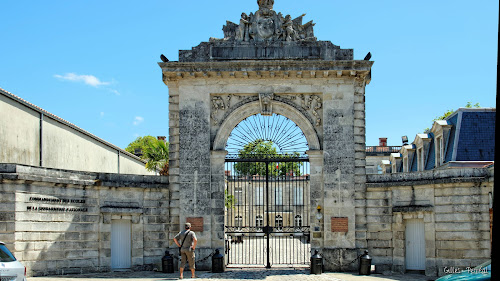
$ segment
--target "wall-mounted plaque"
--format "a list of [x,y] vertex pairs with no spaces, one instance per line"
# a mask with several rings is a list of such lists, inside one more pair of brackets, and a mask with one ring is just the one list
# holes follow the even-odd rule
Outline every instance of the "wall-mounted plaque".
[[334,232],[348,232],[348,218],[346,217],[332,217],[331,220],[331,231]]
[[195,232],[202,232],[203,230],[203,217],[188,217],[187,219],[186,217],[186,222],[192,223],[191,224],[191,230]]

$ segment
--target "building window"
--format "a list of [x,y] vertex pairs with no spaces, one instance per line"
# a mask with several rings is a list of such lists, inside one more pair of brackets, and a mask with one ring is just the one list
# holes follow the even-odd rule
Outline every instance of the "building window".
[[436,153],[436,157],[435,161],[436,167],[438,167],[442,165],[444,161],[443,160],[444,151],[443,150],[443,140],[442,136],[436,138],[436,148],[435,146]]
[[263,216],[261,215],[257,215],[256,218],[256,226],[259,230],[260,229],[263,227]]
[[381,166],[382,165],[377,165],[377,174],[383,174],[383,170]]
[[237,205],[243,205],[243,201],[242,198],[243,200],[242,191],[240,190],[235,190],[235,194],[234,194],[236,202],[234,203]]
[[302,227],[302,216],[300,215],[296,215],[295,218],[295,228],[299,228]]
[[240,229],[240,227],[241,229],[243,225],[242,216],[235,216],[235,226]]
[[282,230],[283,226],[283,219],[281,215],[276,215],[275,218],[275,226],[278,230]]
[[418,149],[417,150],[417,170],[420,171],[421,171],[421,167],[420,169],[422,160],[421,157],[421,148],[420,148]]
[[409,170],[408,160],[408,156],[404,156],[403,161],[403,172],[408,172]]
[[254,192],[255,190],[255,205],[263,205],[264,203],[263,191],[263,187],[255,187]]
[[294,205],[298,205],[300,206],[304,204],[303,195],[303,187],[294,187]]
[[419,148],[417,151],[417,157],[418,171],[424,171],[425,167],[424,163],[425,161],[424,156],[424,152],[423,148]]
[[275,190],[275,205],[283,205],[283,191],[282,187],[276,187]]

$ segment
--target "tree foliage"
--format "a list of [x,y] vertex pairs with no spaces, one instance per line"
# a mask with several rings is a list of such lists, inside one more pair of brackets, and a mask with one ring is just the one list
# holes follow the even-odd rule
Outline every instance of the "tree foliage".
[[168,175],[168,167],[169,153],[168,144],[162,140],[157,140],[146,147],[143,155],[147,161],[145,166],[148,171],[159,171],[160,175]]
[[131,153],[134,154],[136,153],[136,150],[140,150],[141,155],[140,157],[141,159],[145,159],[144,154],[144,152],[148,146],[149,146],[156,142],[157,140],[156,138],[150,135],[149,135],[142,137],[138,137],[125,148],[126,151]]
[[[281,158],[279,159],[284,159],[298,156],[300,154],[297,153],[281,155],[277,152],[276,148],[271,141],[265,141],[261,139],[257,139],[244,146],[238,153],[239,158],[244,159]],[[300,176],[301,174],[300,168],[304,163],[292,162],[281,162],[278,160],[275,162],[267,163],[270,176]],[[241,176],[254,175],[266,175],[266,163],[262,162],[237,162],[234,167],[237,174]]]
[[125,150],[131,153],[135,153],[136,149],[140,149],[142,154],[140,158],[147,161],[145,167],[148,171],[159,172],[159,174],[164,176],[168,175],[169,146],[168,142],[164,142],[163,140],[159,140],[152,136],[148,135],[149,136],[139,137],[136,140],[129,144]]
[[225,207],[229,209],[231,208],[235,208],[236,200],[235,196],[228,193],[227,189],[226,188],[224,192],[225,196]]

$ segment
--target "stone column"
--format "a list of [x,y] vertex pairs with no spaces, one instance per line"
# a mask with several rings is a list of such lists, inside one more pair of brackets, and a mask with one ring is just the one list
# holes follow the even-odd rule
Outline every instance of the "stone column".
[[311,244],[311,249],[313,254],[315,249],[320,250],[324,247],[323,239],[324,227],[324,217],[320,221],[316,218],[317,210],[317,206],[321,206],[322,210],[321,211],[323,214],[324,206],[324,199],[323,195],[324,191],[323,180],[323,151],[319,150],[310,150],[306,152],[309,156],[310,170],[310,208]]
[[[187,80],[179,84],[179,193],[180,213],[179,218],[181,227],[187,220],[196,221],[201,228],[193,226],[193,231],[195,231],[198,239],[198,244],[196,251],[197,260],[203,259],[212,253],[211,218],[212,220],[211,184],[210,133],[210,118],[209,99],[208,95],[204,95],[204,87],[203,83],[197,84],[195,80]],[[211,268],[211,261],[209,259],[202,262],[197,263],[197,268],[201,270],[207,270]]]
[[211,225],[211,235],[212,237],[211,246],[213,250],[219,249],[222,254],[224,251],[224,209],[225,173],[225,156],[227,155],[227,151],[223,150],[221,151],[211,151],[211,196],[212,200],[211,205],[212,210]]
[[169,212],[168,231],[167,236],[170,247],[174,253],[177,247],[173,241],[174,236],[179,232],[179,223],[180,225],[179,216],[180,212],[179,208],[180,204],[179,199],[180,199],[179,178],[179,90],[177,82],[171,82],[169,89],[169,187],[170,191],[169,198]]
[[367,206],[366,197],[366,163],[365,110],[365,80],[360,78],[356,78],[354,86],[354,138],[355,152],[354,156],[355,168],[354,182],[355,196],[355,228],[356,248],[358,248],[358,255],[363,253],[363,249],[367,249],[367,214],[366,210]]
[[355,161],[355,154],[357,146],[354,135],[354,127],[357,122],[354,117],[355,107],[355,87],[354,78],[338,81],[337,87],[332,89],[332,95],[325,95],[323,106],[323,118],[324,140],[323,144],[324,166],[324,241],[323,255],[325,259],[325,269],[329,271],[336,271],[355,270],[355,266],[350,262],[356,258],[355,237],[355,176],[356,172]]

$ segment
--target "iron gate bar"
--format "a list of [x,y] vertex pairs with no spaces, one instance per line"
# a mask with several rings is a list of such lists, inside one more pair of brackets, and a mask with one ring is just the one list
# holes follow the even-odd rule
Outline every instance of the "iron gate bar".
[[[230,155],[226,160],[226,166],[233,165],[227,169],[231,173],[226,175],[228,184],[226,190],[235,200],[235,208],[228,208],[225,230],[231,239],[236,239],[248,242],[243,244],[234,246],[235,249],[241,249],[246,251],[234,252],[230,250],[228,254],[228,264],[258,264],[262,261],[267,269],[275,263],[292,265],[297,264],[307,264],[309,248],[308,240],[310,234],[308,209],[307,208],[306,188],[309,181],[307,165],[300,165],[298,173],[293,172],[293,167],[290,174],[287,170],[287,163],[294,162],[308,163],[307,155],[287,154],[276,157],[269,155],[252,155],[252,159],[239,159],[234,155]],[[232,174],[236,162],[246,162],[257,170],[259,163],[264,163],[266,176],[260,175],[243,175],[236,173]],[[279,173],[274,174],[270,172],[271,168]],[[256,218],[262,214],[265,218],[260,219]],[[275,220],[273,225],[271,214],[273,214]],[[267,196],[262,196],[265,191]],[[286,199],[289,203],[283,203]],[[263,261],[264,255],[267,261]],[[251,218],[255,219],[253,224]],[[265,248],[261,243],[265,243]],[[230,222],[234,220],[235,224]]]
[[[266,204],[267,214],[267,221],[269,225],[269,194],[268,190],[269,184],[269,165],[265,165],[266,167],[266,194],[267,200]],[[270,246],[269,248],[270,242],[270,232],[268,232],[267,235],[267,263],[266,268],[271,268],[270,261]]]

